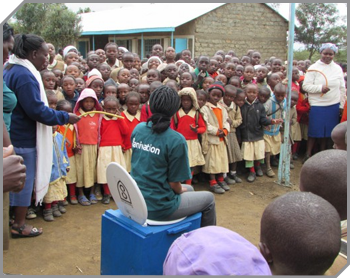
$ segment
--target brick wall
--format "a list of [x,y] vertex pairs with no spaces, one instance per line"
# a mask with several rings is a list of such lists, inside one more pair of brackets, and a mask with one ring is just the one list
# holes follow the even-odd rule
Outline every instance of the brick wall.
[[[264,4],[256,3],[228,3],[194,20],[194,28],[191,26],[193,23],[184,24],[194,29],[195,41],[195,51],[194,56],[207,55],[212,56],[217,50],[221,49],[227,51],[233,49],[239,57],[246,54],[249,49],[253,49],[259,51],[262,56],[262,62],[266,59],[275,56],[285,60],[287,59],[287,40],[288,22]],[[180,29],[187,29],[185,25]]]

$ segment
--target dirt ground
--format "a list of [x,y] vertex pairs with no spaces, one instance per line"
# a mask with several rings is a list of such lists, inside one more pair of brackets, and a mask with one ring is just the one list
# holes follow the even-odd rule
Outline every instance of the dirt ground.
[[[52,222],[45,222],[40,213],[35,220],[27,220],[29,224],[43,228],[43,235],[35,238],[15,239],[10,239],[10,250],[3,253],[3,272],[12,274],[35,275],[100,275],[101,215],[108,209],[116,209],[116,204],[112,201],[108,206],[100,203],[86,207],[79,205],[68,205],[66,214]],[[244,178],[242,183],[233,185],[229,191],[222,195],[215,195],[217,212],[217,225],[230,229],[240,234],[257,246],[259,242],[260,219],[263,211],[267,204],[277,197],[291,191],[298,191],[299,174],[301,166],[301,159],[294,162],[295,169],[291,171],[291,187],[285,187],[277,184],[277,168],[273,168],[276,174],[276,178],[270,178],[266,176],[259,178],[253,183],[248,183]],[[201,182],[193,186],[198,190],[208,190],[208,182]],[[241,174],[242,179],[247,174]]]

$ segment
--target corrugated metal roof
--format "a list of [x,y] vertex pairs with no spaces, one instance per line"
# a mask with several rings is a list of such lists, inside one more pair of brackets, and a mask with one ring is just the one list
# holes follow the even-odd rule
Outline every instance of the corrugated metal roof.
[[152,3],[136,3],[130,5],[111,10],[81,14],[82,21],[81,22],[83,31],[82,35],[120,34],[138,33],[147,32],[170,32],[175,30],[175,28],[211,11],[225,4],[226,3]]

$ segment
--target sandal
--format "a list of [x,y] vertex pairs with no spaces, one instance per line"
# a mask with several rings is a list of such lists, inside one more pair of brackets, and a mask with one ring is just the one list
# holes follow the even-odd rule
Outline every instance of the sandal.
[[92,205],[91,204],[91,202],[87,199],[85,195],[81,195],[83,196],[78,196],[78,201],[81,205],[86,206]]
[[12,238],[20,238],[31,237],[35,237],[40,235],[44,232],[43,231],[34,227],[32,227],[29,234],[23,234],[23,232],[25,229],[27,225],[28,224],[25,224],[20,227],[16,227],[12,226],[11,232]]
[[90,194],[90,200],[91,204],[96,204],[98,201],[95,195],[96,194]]

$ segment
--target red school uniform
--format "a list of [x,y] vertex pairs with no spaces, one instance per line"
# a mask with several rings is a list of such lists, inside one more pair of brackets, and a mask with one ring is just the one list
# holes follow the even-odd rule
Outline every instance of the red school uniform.
[[125,120],[126,119],[113,118],[109,118],[106,116],[104,116],[101,121],[100,136],[99,146],[101,147],[106,146],[119,146],[123,145],[124,139],[127,135],[128,133],[128,129],[129,129]]
[[147,119],[152,116],[152,113],[150,109],[149,102],[148,100],[143,106],[142,105],[141,112],[140,121],[143,122],[147,122]]
[[131,141],[131,135],[133,131],[137,124],[139,124],[141,121],[141,112],[139,111],[138,110],[135,116],[134,116],[128,113],[126,109],[125,111],[122,112],[121,117],[122,115],[125,119],[124,120],[126,124],[128,127],[128,131],[125,137],[124,138],[123,149],[126,150],[131,149],[132,146]]
[[297,120],[299,123],[308,125],[309,119],[310,103],[309,105],[308,99],[306,96],[301,93],[299,93],[299,96],[298,101],[296,105],[297,115]]
[[[198,134],[202,134],[206,131],[206,127],[205,123],[201,114],[194,109],[191,109],[188,114],[185,113],[181,107],[177,113],[176,111],[176,115],[172,118],[171,124],[171,128],[182,134],[185,138],[187,140],[193,140],[198,139]],[[196,126],[196,120],[197,122],[198,127],[197,129],[197,133],[193,131],[190,129],[190,125],[195,126]],[[176,117],[177,123],[177,125],[174,118],[175,117]],[[198,117],[198,122],[196,119],[197,115]]]

